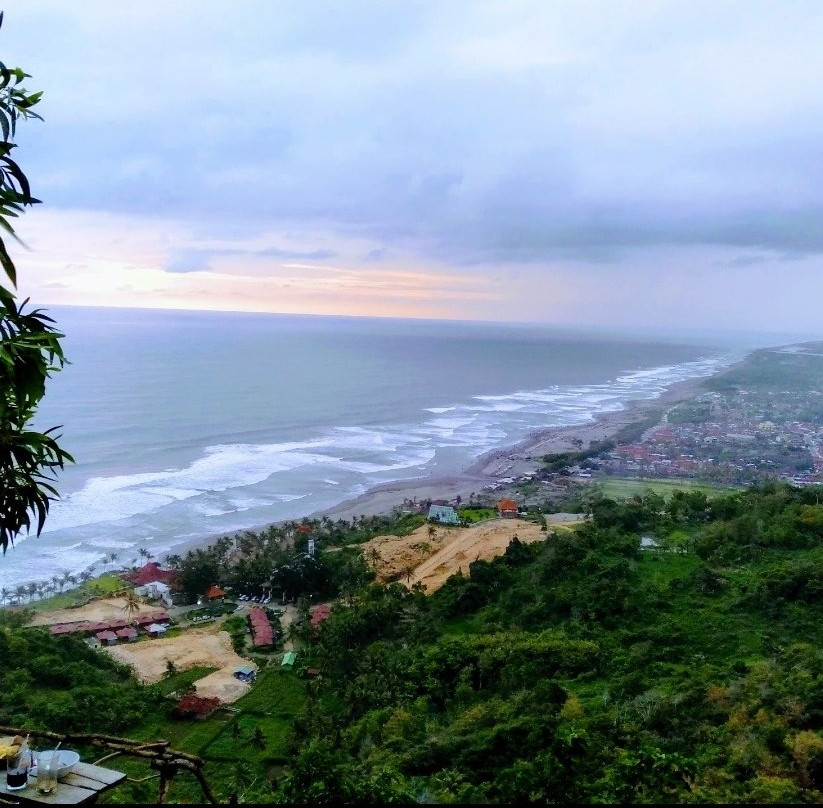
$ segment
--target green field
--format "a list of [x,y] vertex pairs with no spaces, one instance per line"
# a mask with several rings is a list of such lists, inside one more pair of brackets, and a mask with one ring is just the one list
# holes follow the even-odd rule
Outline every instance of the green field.
[[[270,776],[289,759],[289,747],[294,721],[305,704],[306,684],[297,674],[274,669],[263,669],[249,692],[227,709],[219,709],[206,720],[168,718],[168,710],[173,702],[158,703],[149,708],[142,724],[130,732],[131,737],[153,741],[162,738],[169,740],[174,749],[203,757],[206,762],[204,772],[214,790],[225,800],[233,790],[238,790],[238,767],[244,767],[258,777]],[[156,797],[156,780],[152,779],[113,790],[104,795],[102,802],[111,803],[154,801]],[[169,802],[199,802],[202,798],[196,782],[188,775],[182,774],[172,783]],[[200,668],[182,672],[162,681],[158,686],[164,694],[170,689],[182,687],[211,669]],[[136,780],[147,777],[146,763],[132,758],[120,757],[116,766]],[[254,738],[257,730],[262,733],[257,743]]]
[[91,601],[96,598],[117,593],[131,587],[117,576],[106,574],[100,576],[69,590],[26,603],[25,607],[36,612],[48,611],[82,605]]
[[666,497],[675,491],[703,491],[709,498],[740,489],[736,486],[729,486],[719,485],[692,480],[655,480],[607,477],[597,479],[597,485],[605,496],[614,499],[625,499],[638,494],[643,494],[651,491],[662,496]]

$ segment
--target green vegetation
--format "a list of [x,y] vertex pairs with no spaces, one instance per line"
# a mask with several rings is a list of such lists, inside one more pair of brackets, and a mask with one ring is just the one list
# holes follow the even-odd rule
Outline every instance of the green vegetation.
[[[620,501],[602,497],[591,500],[591,520],[571,531],[549,531],[545,541],[526,545],[514,538],[501,558],[469,563],[467,575],[454,575],[437,593],[367,582],[338,600],[330,618],[312,630],[304,612],[295,632],[301,665],[319,668],[321,674],[308,679],[273,666],[262,668],[253,689],[229,710],[219,710],[203,721],[173,719],[167,693],[186,691],[196,673],[173,672],[157,686],[141,687],[129,673],[76,640],[20,627],[14,616],[4,615],[0,653],[14,664],[0,682],[0,719],[40,727],[117,731],[139,739],[168,738],[176,748],[205,757],[207,776],[223,799],[234,793],[249,802],[332,803],[438,802],[443,803],[820,803],[823,791],[823,488],[774,485],[725,493],[679,489],[665,497],[649,490]],[[147,783],[133,783],[110,792],[105,801],[148,801]],[[172,785],[170,801],[198,801],[197,785],[181,776]],[[144,764],[123,759],[122,767],[135,777],[145,776]],[[641,536],[652,536],[656,546],[641,550]],[[226,627],[239,630],[243,619],[228,617]]]
[[41,117],[32,110],[39,102],[43,92],[29,93],[22,84],[30,76],[19,68],[10,69],[0,62],[0,214],[0,266],[9,286],[0,285],[0,547],[4,553],[21,531],[41,533],[51,502],[58,495],[54,486],[55,472],[73,459],[57,442],[56,426],[39,433],[31,427],[49,377],[63,367],[65,359],[60,341],[62,335],[53,325],[54,321],[40,309],[26,310],[28,299],[19,304],[16,299],[17,273],[6,243],[7,235],[16,238],[13,222],[30,206],[39,202],[32,194],[27,177],[11,156],[18,121]]
[[711,498],[740,489],[735,486],[719,485],[688,479],[655,480],[612,477],[598,477],[596,485],[603,496],[615,499],[624,499],[637,495],[642,495],[650,491],[660,495],[667,496],[675,491],[701,491]]
[[491,507],[475,506],[465,506],[458,509],[458,514],[463,522],[471,524],[496,518],[497,516],[497,510]]
[[[503,558],[469,565],[470,576],[454,576],[432,597],[396,586],[366,588],[322,625],[312,647],[324,669],[297,729],[304,735],[297,758],[278,790],[280,799],[377,800],[381,783],[397,799],[443,802],[820,802],[823,783],[823,613],[823,506],[817,504],[822,490],[773,487],[708,497],[702,490],[674,491],[667,500],[653,491],[621,502],[603,498],[593,503],[591,522],[570,533],[550,533],[544,543],[526,545],[513,540]],[[640,536],[651,534],[660,547],[641,551]],[[322,789],[307,776],[310,768],[322,773]]]

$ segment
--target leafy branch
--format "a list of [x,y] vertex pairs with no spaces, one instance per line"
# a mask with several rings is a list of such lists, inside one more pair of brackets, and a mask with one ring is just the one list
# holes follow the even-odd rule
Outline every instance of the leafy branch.
[[[65,359],[60,341],[63,335],[56,329],[53,319],[40,309],[26,310],[28,299],[18,305],[14,291],[17,285],[17,271],[7,247],[8,236],[19,242],[12,223],[26,208],[39,202],[32,194],[28,180],[18,163],[11,158],[18,121],[30,118],[43,120],[32,108],[41,100],[42,92],[29,93],[22,84],[30,76],[19,68],[9,68],[0,61],[0,192],[0,265],[12,289],[0,284],[0,545],[4,553],[24,529],[28,532],[34,527],[38,536],[44,527],[50,504],[59,495],[53,484],[57,471],[74,458],[58,445],[57,426],[38,433],[29,426],[45,393],[46,380],[65,365]],[[0,11],[0,27],[4,17]]]

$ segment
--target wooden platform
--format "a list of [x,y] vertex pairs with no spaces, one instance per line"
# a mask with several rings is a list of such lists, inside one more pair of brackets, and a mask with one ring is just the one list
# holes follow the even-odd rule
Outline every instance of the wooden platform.
[[78,762],[70,772],[58,781],[57,789],[48,795],[40,794],[36,788],[36,777],[30,775],[27,787],[19,791],[6,791],[5,773],[0,780],[0,802],[8,804],[21,804],[70,805],[96,802],[99,794],[115,786],[125,779],[125,773],[95,765]]

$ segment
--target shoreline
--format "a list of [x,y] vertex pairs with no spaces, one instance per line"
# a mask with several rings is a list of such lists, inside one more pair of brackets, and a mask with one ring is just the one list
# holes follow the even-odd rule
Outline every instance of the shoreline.
[[[724,366],[713,373],[672,383],[653,398],[628,399],[620,409],[593,414],[591,419],[578,423],[537,429],[517,443],[486,451],[458,472],[405,479],[378,484],[357,496],[348,498],[331,507],[307,513],[295,519],[269,521],[245,528],[208,534],[179,541],[171,549],[160,554],[155,561],[173,554],[183,556],[190,551],[210,546],[225,536],[233,537],[246,531],[256,532],[302,519],[349,519],[353,517],[387,515],[405,503],[426,500],[453,500],[458,496],[467,503],[472,495],[482,495],[498,490],[522,476],[536,473],[545,454],[587,449],[592,443],[611,439],[624,427],[646,419],[653,413],[696,395],[706,380],[724,373],[746,361],[747,356]],[[118,570],[111,570],[108,574],[117,574]]]
[[[611,439],[624,427],[646,419],[653,413],[696,395],[706,380],[726,372],[741,363],[744,359],[724,366],[715,373],[673,383],[654,398],[631,399],[620,409],[595,414],[591,420],[571,425],[551,426],[536,430],[518,443],[487,451],[459,472],[441,476],[435,475],[381,483],[355,497],[347,499],[331,507],[304,514],[301,519],[349,519],[353,517],[387,515],[407,502],[434,499],[452,500],[459,496],[467,502],[472,494],[488,493],[505,480],[536,472],[544,455],[587,448],[595,442]],[[182,542],[175,546],[174,554],[185,555],[188,551],[209,546],[226,535],[232,536],[244,531],[239,530],[228,533],[224,532]],[[259,531],[299,519],[266,522],[243,530]],[[579,447],[574,440],[580,440],[583,444]]]

